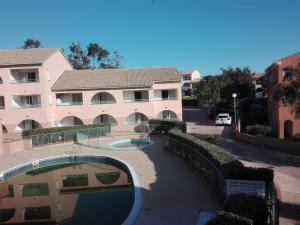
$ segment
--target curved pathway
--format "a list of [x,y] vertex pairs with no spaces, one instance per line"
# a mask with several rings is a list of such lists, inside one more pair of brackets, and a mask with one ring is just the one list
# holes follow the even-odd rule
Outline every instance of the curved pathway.
[[142,194],[142,206],[137,218],[135,224],[150,225],[156,224],[167,225],[195,225],[198,217],[199,211],[203,210],[214,211],[220,209],[221,206],[205,179],[198,174],[183,161],[170,153],[164,151],[165,141],[163,138],[153,137],[154,144],[142,150],[110,150],[96,149],[73,144],[50,147],[46,149],[33,150],[29,150],[17,153],[4,155],[0,155],[0,172],[25,162],[57,155],[63,155],[70,151],[74,148],[79,149],[82,154],[92,154],[118,158],[130,164],[136,171],[139,178]]

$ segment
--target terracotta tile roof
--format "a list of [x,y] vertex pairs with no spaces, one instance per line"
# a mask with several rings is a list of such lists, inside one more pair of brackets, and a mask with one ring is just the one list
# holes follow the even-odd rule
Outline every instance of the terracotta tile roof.
[[45,61],[53,54],[60,49],[56,48],[34,48],[32,49],[6,49],[0,50],[0,66],[19,65],[42,64]]
[[276,60],[276,62],[281,61],[283,61],[291,57],[293,57],[297,55],[300,55],[300,51],[298,52],[297,52],[293,54],[289,55],[278,60]]
[[73,70],[65,71],[52,87],[53,92],[54,91],[86,90],[107,89],[120,89],[124,88],[145,87],[151,87],[154,81],[161,82],[181,82],[181,76],[179,72],[174,68],[147,68],[145,69],[112,69],[90,70]]

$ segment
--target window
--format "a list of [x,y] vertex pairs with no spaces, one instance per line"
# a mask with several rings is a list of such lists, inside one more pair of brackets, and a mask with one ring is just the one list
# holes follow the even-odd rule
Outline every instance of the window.
[[162,99],[168,99],[169,97],[169,91],[167,90],[162,90]]
[[2,78],[0,76],[0,84],[3,84]]
[[36,76],[35,72],[28,72],[28,79],[29,83],[31,81],[36,81]]
[[284,70],[283,73],[283,80],[291,80],[293,77],[293,71],[289,70]]
[[135,91],[134,95],[135,93],[135,100],[138,101],[142,99],[142,92],[140,91]]
[[5,101],[4,96],[0,96],[0,109],[4,109],[5,107]]

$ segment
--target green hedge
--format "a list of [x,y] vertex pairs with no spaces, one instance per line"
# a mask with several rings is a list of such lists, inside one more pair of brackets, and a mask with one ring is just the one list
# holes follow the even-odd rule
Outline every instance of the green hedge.
[[149,124],[151,131],[151,133],[158,134],[164,134],[168,133],[170,129],[175,128],[176,128],[182,131],[182,132],[186,132],[187,127],[186,123],[182,121],[172,120],[163,120],[155,119],[151,119],[149,120]]
[[271,127],[266,125],[256,124],[252,125],[250,125],[246,127],[246,133],[253,135],[257,135],[255,134],[261,135],[272,136],[273,132]]
[[170,137],[178,140],[186,144],[191,146],[197,150],[220,170],[225,178],[232,179],[240,179],[253,180],[268,181],[272,182],[274,177],[273,170],[266,168],[258,168],[246,167],[232,154],[226,150],[221,147],[215,145],[202,140],[192,135],[183,132],[175,128],[169,131]]
[[268,217],[268,210],[265,199],[260,197],[250,195],[242,194],[236,194],[228,197],[227,201],[226,199],[224,210],[227,212],[230,212],[248,218],[252,220],[254,225],[267,225]]
[[224,176],[224,177],[228,177],[231,171],[235,169],[239,169],[243,168],[243,164],[239,161],[238,161],[236,157],[227,151],[220,147],[202,140],[192,135],[183,132],[175,128],[175,129],[170,130],[169,133],[170,137],[179,140],[184,143],[190,145],[200,152],[200,153],[217,167],[221,171]]
[[112,126],[108,124],[90,124],[88,125],[84,125],[68,126],[60,127],[42,128],[34,129],[30,130],[26,130],[22,132],[22,136],[25,137],[29,137],[33,135],[41,134],[45,134],[59,132],[70,131],[74,131],[82,129],[91,128]]
[[199,102],[197,98],[183,98],[182,101],[182,105],[185,106],[198,106]]
[[206,225],[253,225],[253,223],[250,219],[231,213],[222,211],[218,211],[220,212],[217,212],[216,217],[215,217],[209,221]]

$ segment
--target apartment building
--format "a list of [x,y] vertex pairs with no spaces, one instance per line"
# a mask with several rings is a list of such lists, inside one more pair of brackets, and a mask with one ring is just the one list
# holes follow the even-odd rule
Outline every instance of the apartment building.
[[274,93],[276,85],[280,83],[286,83],[290,82],[293,78],[286,69],[288,67],[296,67],[300,62],[300,52],[289,56],[278,60],[269,66],[266,70],[267,81],[268,99],[268,113],[269,123],[273,128],[277,137],[282,139],[287,138],[292,138],[295,134],[300,133],[300,116],[296,114],[296,113],[292,106],[281,101],[277,102],[274,98]]
[[0,50],[0,119],[2,119],[2,128],[4,132],[13,133],[28,129],[44,127],[65,126],[99,123],[109,123],[118,128],[131,127],[145,123],[151,118],[172,119],[182,120],[181,89],[181,74],[174,68],[123,69],[83,70],[74,70],[60,49],[42,49],[32,49]]
[[201,74],[196,70],[184,70],[186,71],[181,71],[182,81],[182,92],[183,96],[193,96],[197,88],[197,84],[199,83],[202,78]]

